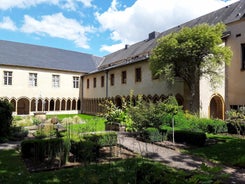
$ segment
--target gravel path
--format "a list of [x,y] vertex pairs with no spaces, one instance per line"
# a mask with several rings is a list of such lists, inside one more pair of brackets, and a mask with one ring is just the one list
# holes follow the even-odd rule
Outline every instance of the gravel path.
[[[139,141],[132,137],[128,136],[128,134],[122,133],[120,133],[118,137],[118,143],[122,145],[130,150],[135,152],[141,154],[141,155],[160,162],[170,166],[173,167],[186,170],[194,170],[200,167],[201,164],[206,161],[199,158],[193,157],[193,156],[181,153],[177,150],[172,149],[157,145],[143,142]],[[224,172],[229,174],[231,175],[230,180],[231,184],[245,184],[245,170],[243,169],[229,168],[231,167],[222,166]]]

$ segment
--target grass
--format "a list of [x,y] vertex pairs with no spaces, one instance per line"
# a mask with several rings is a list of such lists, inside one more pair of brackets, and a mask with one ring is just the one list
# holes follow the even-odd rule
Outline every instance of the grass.
[[213,144],[198,148],[191,149],[187,150],[188,153],[203,157],[204,158],[214,162],[224,164],[230,166],[236,166],[240,167],[245,168],[245,139],[242,139],[235,137],[223,135],[213,135],[209,134],[208,137],[209,139],[217,141],[216,144]]
[[207,174],[200,174],[201,172],[194,171],[186,172],[182,170],[178,170],[168,167],[157,162],[154,162],[140,158],[129,159],[115,162],[112,162],[108,164],[95,164],[89,165],[82,167],[77,167],[57,170],[45,172],[33,173],[29,173],[26,169],[24,164],[21,159],[20,154],[14,150],[5,150],[0,152],[0,183],[16,184],[14,183],[23,184],[52,184],[67,183],[78,184],[82,183],[86,184],[108,184],[113,183],[117,184],[138,183],[146,184],[155,183],[171,183],[176,184],[181,183],[194,183],[190,181],[201,181],[198,183],[202,183],[205,181],[215,181],[213,175]]

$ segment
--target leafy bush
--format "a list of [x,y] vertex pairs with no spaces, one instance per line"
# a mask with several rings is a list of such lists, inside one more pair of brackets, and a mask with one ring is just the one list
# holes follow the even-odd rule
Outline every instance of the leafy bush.
[[[193,132],[181,130],[176,130],[174,133],[175,141],[179,143],[184,143],[193,145],[198,146],[204,146],[205,143],[207,138],[205,133],[199,132]],[[173,133],[172,131],[168,131],[168,136],[167,134],[168,140],[172,140],[173,138]]]
[[6,101],[2,100],[0,100],[0,137],[5,138],[3,137],[8,137],[9,133],[10,133],[10,129],[12,122],[12,113],[13,109],[12,104]]
[[[174,120],[175,128],[179,128],[178,129],[191,131],[198,132],[212,133],[214,134],[227,132],[227,125],[225,121],[218,119],[199,118],[199,117],[182,112],[184,111],[179,111],[174,117]],[[165,115],[163,118],[163,126],[167,126],[172,127],[172,120],[170,115]]]
[[175,98],[176,97],[170,96],[169,98],[162,102],[155,103],[149,102],[144,102],[140,97],[137,102],[136,106],[129,106],[128,111],[129,114],[133,121],[134,126],[137,131],[141,131],[148,127],[152,127],[159,128],[159,126],[166,122],[170,119],[181,110],[182,107],[178,106],[178,104]]
[[232,110],[227,112],[227,115],[228,117],[226,121],[227,121],[228,133],[234,134],[245,135],[245,110],[244,108],[240,108],[238,111]]
[[17,140],[21,140],[25,138],[28,134],[28,130],[27,130],[22,127],[11,127],[10,130],[10,138],[8,139],[16,141]]
[[141,137],[142,137],[144,141],[149,142],[159,142],[163,140],[163,137],[157,128],[149,127],[150,128],[146,128],[145,131],[144,129],[141,135]]

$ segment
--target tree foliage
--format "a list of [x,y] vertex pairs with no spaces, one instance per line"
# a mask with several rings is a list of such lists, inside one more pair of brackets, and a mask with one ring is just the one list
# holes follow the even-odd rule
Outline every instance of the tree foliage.
[[6,137],[8,136],[10,131],[10,127],[12,123],[12,113],[13,109],[12,105],[8,102],[6,101],[0,100],[0,137]]
[[158,45],[154,48],[150,58],[150,67],[154,75],[159,76],[169,82],[174,83],[177,76],[183,79],[188,87],[189,87],[192,98],[193,106],[191,107],[191,111],[196,111],[198,107],[199,101],[199,82],[201,77],[206,77],[211,81],[212,86],[216,86],[218,82],[223,77],[221,72],[225,64],[229,64],[231,59],[232,55],[230,48],[222,46],[222,35],[225,30],[225,24],[219,23],[215,25],[201,24],[191,28],[187,27],[182,28],[179,32],[175,32],[163,37],[158,40]]

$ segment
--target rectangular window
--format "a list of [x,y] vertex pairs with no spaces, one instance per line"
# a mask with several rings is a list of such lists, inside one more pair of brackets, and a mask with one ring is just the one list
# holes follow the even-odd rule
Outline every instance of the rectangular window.
[[141,82],[141,74],[142,76],[141,72],[141,68],[136,68],[135,71],[135,82]]
[[88,78],[87,80],[87,88],[88,90],[90,86],[89,82],[90,83]]
[[4,71],[4,85],[12,85],[12,81],[13,73],[12,71]]
[[245,43],[243,44],[241,44],[241,50],[242,64],[242,70],[245,70]]
[[121,79],[121,83],[124,84],[126,84],[127,79],[127,75],[126,71],[122,71]]
[[37,87],[37,73],[29,73],[29,86],[35,87],[36,85]]
[[114,79],[115,80],[114,74],[111,74],[110,77],[110,82],[111,86],[114,86],[114,81],[115,83]]
[[96,78],[93,78],[93,87],[96,88],[96,82],[97,82]]
[[104,87],[104,76],[101,76],[101,87]]
[[60,87],[60,76],[58,75],[52,75],[52,87],[56,88]]
[[79,88],[79,77],[73,76],[73,88]]

